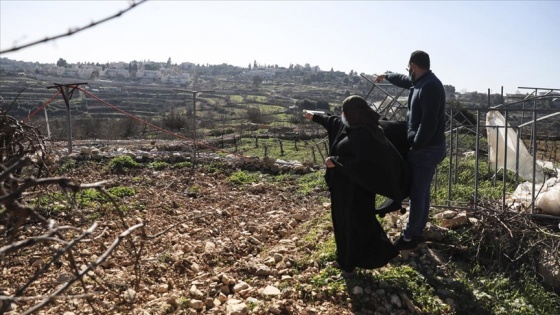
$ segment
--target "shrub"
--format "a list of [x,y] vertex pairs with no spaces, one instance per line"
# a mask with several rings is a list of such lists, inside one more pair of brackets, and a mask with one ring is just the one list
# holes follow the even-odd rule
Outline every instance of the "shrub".
[[135,161],[132,157],[126,155],[122,155],[114,158],[109,162],[109,169],[113,172],[118,173],[127,171],[127,170],[140,167],[140,164]]

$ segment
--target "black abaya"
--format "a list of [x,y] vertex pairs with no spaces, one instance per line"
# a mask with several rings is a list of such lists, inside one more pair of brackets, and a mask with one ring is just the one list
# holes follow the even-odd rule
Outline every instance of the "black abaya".
[[402,179],[403,174],[401,161],[396,161],[390,156],[396,153],[398,158],[402,160],[396,151],[392,152],[385,147],[387,141],[381,129],[365,127],[351,128],[345,127],[340,117],[314,114],[313,121],[322,125],[327,129],[329,140],[329,155],[335,167],[327,169],[325,178],[331,194],[331,212],[337,249],[337,261],[343,270],[350,271],[355,267],[371,269],[381,267],[398,255],[399,251],[390,241],[374,214],[376,192],[389,197],[400,197]]

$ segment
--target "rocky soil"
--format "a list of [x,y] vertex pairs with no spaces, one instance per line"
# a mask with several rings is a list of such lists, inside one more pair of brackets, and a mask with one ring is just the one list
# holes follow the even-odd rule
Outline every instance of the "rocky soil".
[[[10,243],[7,225],[0,225],[1,247],[35,237],[36,245],[4,255],[0,263],[0,290],[6,296],[13,296],[26,282],[30,283],[16,303],[12,303],[6,314],[20,314],[54,295],[59,296],[35,313],[42,314],[365,314],[421,314],[424,302],[405,290],[373,278],[398,266],[408,266],[449,284],[457,280],[448,266],[452,258],[448,251],[452,246],[441,242],[445,228],[431,225],[428,244],[413,252],[405,253],[383,268],[371,271],[360,270],[356,278],[344,279],[336,272],[320,279],[326,283],[318,284],[318,275],[332,269],[332,257],[316,256],[320,248],[332,241],[329,214],[328,192],[319,186],[310,193],[302,193],[296,176],[273,181],[270,175],[263,174],[259,181],[243,185],[234,184],[226,179],[239,169],[232,165],[198,164],[194,169],[169,167],[157,170],[146,167],[119,173],[111,172],[105,163],[85,160],[66,171],[64,175],[82,183],[105,181],[104,188],[125,187],[134,188],[135,194],[122,197],[118,202],[121,213],[110,203],[101,201],[71,206],[70,200],[56,201],[37,210],[45,216],[54,219],[59,226],[69,226],[60,230],[66,242],[37,239],[50,231],[28,219],[15,235],[15,239]],[[442,314],[468,313],[469,306],[461,305],[461,297],[434,284],[433,292]],[[396,215],[383,220],[389,234],[393,238],[398,235],[404,218]],[[70,256],[68,250],[51,264],[51,260],[89,227],[91,231],[72,247]],[[56,290],[71,282],[71,286],[61,294],[55,294]],[[461,224],[476,224],[476,220],[458,218]],[[116,241],[120,241],[113,252],[104,256]],[[31,192],[26,198],[38,197],[41,192]],[[84,275],[74,282],[78,271],[84,271]],[[65,210],[55,210],[55,203],[62,205]],[[454,213],[441,220],[456,218]],[[49,187],[51,191],[61,191],[56,187]],[[97,261],[99,265],[87,271]]]

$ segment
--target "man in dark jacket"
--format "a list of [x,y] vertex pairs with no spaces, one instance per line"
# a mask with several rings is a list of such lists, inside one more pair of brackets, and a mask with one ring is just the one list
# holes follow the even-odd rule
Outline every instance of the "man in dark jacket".
[[437,166],[444,158],[446,154],[445,129],[445,103],[446,99],[444,89],[441,82],[430,69],[430,57],[425,51],[414,51],[411,55],[407,69],[408,75],[389,73],[377,76],[376,80],[377,84],[385,79],[394,85],[403,88],[409,89],[407,120],[407,139],[411,148],[406,157],[409,167],[411,179],[409,199],[410,205],[408,222],[400,238],[395,244],[400,249],[413,249],[424,241],[423,232],[428,220],[430,201],[430,186]]

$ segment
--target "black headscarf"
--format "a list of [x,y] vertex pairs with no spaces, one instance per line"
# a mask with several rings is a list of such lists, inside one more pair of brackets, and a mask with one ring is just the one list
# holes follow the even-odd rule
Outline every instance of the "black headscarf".
[[379,126],[378,120],[379,122],[380,115],[371,108],[363,98],[357,95],[353,95],[346,98],[342,103],[342,109],[347,121],[348,121],[350,127],[373,126]]
[[346,98],[342,103],[342,110],[350,128],[365,128],[369,129],[374,137],[378,137],[384,135],[379,125],[379,121],[380,115],[371,108],[363,98],[357,95],[353,95]]

